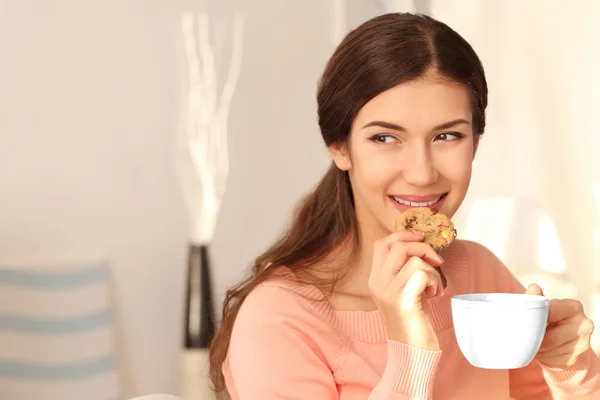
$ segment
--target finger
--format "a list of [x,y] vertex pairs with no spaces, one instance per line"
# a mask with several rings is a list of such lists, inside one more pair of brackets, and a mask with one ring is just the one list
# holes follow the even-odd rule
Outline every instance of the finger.
[[424,240],[424,234],[421,232],[414,232],[403,231],[399,232],[396,232],[389,235],[382,239],[382,243],[387,247],[390,248],[394,243],[399,242],[418,242]]
[[581,336],[591,335],[590,329],[585,320],[583,321],[574,321],[549,327],[547,330],[539,350],[537,351],[545,351],[557,348]]
[[410,257],[417,257],[432,265],[438,266],[442,264],[443,260],[432,247],[428,244],[420,242],[397,242],[392,247],[386,259],[381,268],[383,274],[389,276],[394,276],[402,269]]
[[544,295],[543,292],[542,288],[538,285],[534,283],[533,283],[529,285],[526,290],[526,294],[530,294],[542,296]]
[[433,297],[441,290],[441,280],[438,273],[430,267],[424,269],[418,268],[413,271],[409,277],[404,288],[401,293],[401,295],[405,302],[415,305],[422,301],[422,296]]
[[579,337],[574,339],[555,348],[543,351],[538,351],[535,357],[541,360],[539,361],[549,360],[562,357],[569,356],[575,358],[579,355],[586,351],[589,347],[583,338]]
[[550,299],[549,304],[548,323],[555,324],[577,315],[584,315],[583,307],[580,301],[570,299]]
[[373,251],[373,261],[372,265],[380,268],[388,256],[388,254],[394,244],[400,242],[418,242],[424,240],[424,235],[418,233],[406,232],[396,232],[382,239],[375,241]]
[[425,274],[425,283],[418,295],[424,294],[430,297],[442,292],[442,288],[441,277],[434,268],[418,257],[411,257],[399,273],[395,276],[390,285],[392,290],[398,292],[403,292],[407,283],[412,277],[416,271],[423,271]]

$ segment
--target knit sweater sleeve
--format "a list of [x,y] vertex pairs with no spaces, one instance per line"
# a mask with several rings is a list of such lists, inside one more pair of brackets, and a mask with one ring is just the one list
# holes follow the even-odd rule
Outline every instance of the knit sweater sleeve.
[[[573,366],[563,370],[557,370],[549,368],[534,360],[526,367],[509,371],[510,395],[516,400],[567,400],[600,399],[600,358],[591,350],[580,355]],[[494,254],[483,246],[478,245],[478,258],[477,265],[489,265],[493,270],[493,276],[496,281],[498,291],[512,293],[525,293],[526,289],[519,281]]]
[[381,381],[374,389],[371,394],[368,400],[381,400],[385,399],[394,400],[402,400],[417,399],[421,400],[432,399],[433,384],[436,370],[442,355],[442,351],[431,351],[388,340],[388,356],[386,366]]
[[[275,286],[263,286],[255,289],[242,305],[235,321],[227,357],[223,369],[228,391],[233,400],[267,399],[276,400],[310,400],[314,399],[331,400],[340,399],[334,372],[346,353],[346,339],[333,330],[330,324],[317,316],[300,296],[284,288]],[[387,364],[381,380],[370,393],[368,400],[417,400],[431,399],[432,382],[434,374],[442,352],[431,352],[390,341]]]

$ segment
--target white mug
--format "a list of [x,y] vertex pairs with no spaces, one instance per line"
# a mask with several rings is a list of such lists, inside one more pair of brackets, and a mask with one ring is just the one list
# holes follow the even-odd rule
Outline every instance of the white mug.
[[531,362],[537,353],[544,337],[548,320],[549,300],[543,296],[524,294],[502,293],[478,293],[452,296],[451,303],[453,322],[458,345],[462,353],[471,365],[479,368],[492,369],[512,369],[525,367]]

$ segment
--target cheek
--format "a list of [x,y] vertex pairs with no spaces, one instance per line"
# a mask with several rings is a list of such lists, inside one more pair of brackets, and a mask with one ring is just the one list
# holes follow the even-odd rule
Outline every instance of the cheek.
[[472,151],[469,147],[465,146],[465,149],[447,155],[447,157],[442,157],[438,160],[437,167],[439,173],[457,189],[460,188],[464,190],[469,186],[472,172]]
[[448,179],[453,182],[464,184],[469,182],[471,177],[472,167],[471,161],[466,160],[464,161],[447,164],[444,167],[444,171],[443,175]]
[[367,196],[372,196],[372,193],[380,193],[385,190],[398,176],[399,164],[394,158],[384,152],[363,151],[354,154],[352,163],[353,167],[350,172],[355,186],[355,190]]

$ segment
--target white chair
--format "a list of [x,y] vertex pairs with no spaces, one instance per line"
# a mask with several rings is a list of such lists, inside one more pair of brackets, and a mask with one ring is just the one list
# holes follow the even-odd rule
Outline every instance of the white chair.
[[95,263],[55,262],[45,261],[14,264],[0,263],[0,398],[4,400],[33,399],[56,400],[72,400],[84,398],[90,400],[122,398],[118,358],[108,265],[100,262]]

